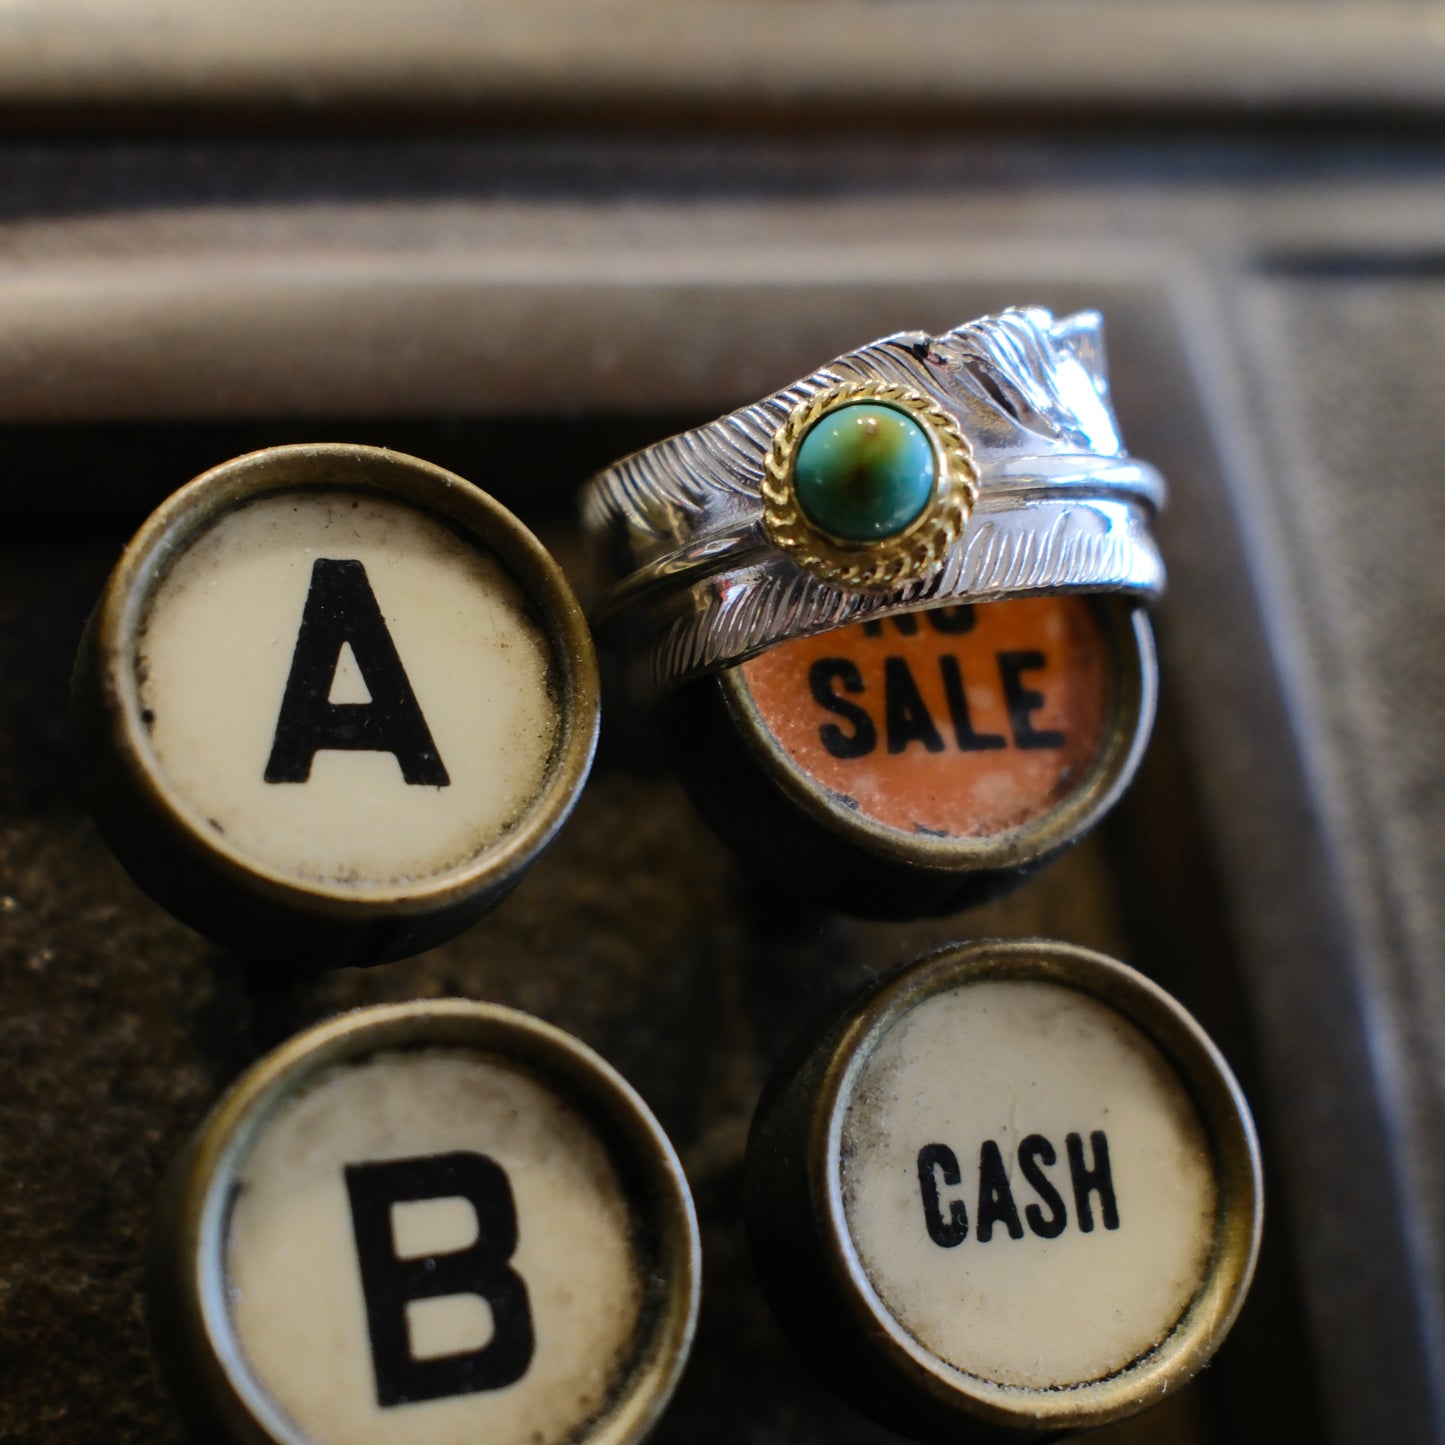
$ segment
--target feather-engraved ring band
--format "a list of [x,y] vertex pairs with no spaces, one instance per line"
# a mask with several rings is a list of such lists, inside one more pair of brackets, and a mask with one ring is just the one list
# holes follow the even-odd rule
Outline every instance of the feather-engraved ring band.
[[1031,306],[970,322],[938,337],[907,331],[862,347],[762,401],[625,458],[592,479],[583,496],[584,525],[613,578],[594,616],[604,640],[621,644],[633,682],[645,693],[741,661],[783,640],[919,607],[1055,592],[1120,591],[1148,599],[1162,590],[1165,572],[1151,530],[1165,490],[1158,471],[1124,452],[1109,399],[1099,314],[1090,311],[1058,319]]

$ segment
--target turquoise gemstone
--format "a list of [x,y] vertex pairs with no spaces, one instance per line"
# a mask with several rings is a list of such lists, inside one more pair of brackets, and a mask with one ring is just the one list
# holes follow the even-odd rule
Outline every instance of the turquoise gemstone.
[[932,445],[922,426],[905,411],[881,403],[854,403],[827,413],[808,431],[797,450],[794,469],[794,490],[798,505],[813,525],[841,540],[863,542],[898,535],[928,507],[935,488],[936,466]]

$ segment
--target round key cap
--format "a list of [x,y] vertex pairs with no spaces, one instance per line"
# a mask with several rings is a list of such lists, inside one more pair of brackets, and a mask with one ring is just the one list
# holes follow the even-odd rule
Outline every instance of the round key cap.
[[666,729],[688,788],[713,826],[775,884],[854,914],[906,917],[952,908],[986,893],[1082,837],[1122,795],[1142,757],[1153,723],[1157,682],[1152,634],[1142,610],[1116,597],[1047,596],[988,604],[951,606],[894,616],[783,643],[739,665],[688,685],[662,703]]
[[1064,943],[992,941],[959,946],[907,967],[856,1001],[771,1083],[755,1120],[747,1158],[746,1217],[761,1280],[794,1343],[843,1396],[882,1423],[923,1440],[956,1440],[969,1430],[999,1436],[1035,1435],[1102,1424],[1143,1409],[1188,1380],[1214,1354],[1243,1302],[1257,1254],[1262,1207],[1258,1149],[1248,1109],[1226,1064],[1197,1024],[1163,991],[1120,963]]
[[216,1107],[170,1174],[155,1232],[149,1296],[153,1339],[169,1382],[198,1438],[254,1445],[627,1445],[646,1436],[665,1406],[689,1352],[698,1299],[698,1238],[690,1195],[672,1148],[644,1104],[617,1073],[577,1040],[529,1016],[498,1007],[451,1000],[376,1007],[336,1018],[294,1039],[254,1066]]
[[268,959],[314,964],[376,961],[418,951],[461,929],[513,885],[568,814],[589,769],[598,711],[595,659],[580,608],[556,564],[517,519],[468,482],[420,460],[370,448],[335,446],[280,447],[233,460],[201,476],[170,498],[138,532],[109,581],[81,650],[75,692],[75,729],[98,820],[122,861],[147,891],[203,933]]

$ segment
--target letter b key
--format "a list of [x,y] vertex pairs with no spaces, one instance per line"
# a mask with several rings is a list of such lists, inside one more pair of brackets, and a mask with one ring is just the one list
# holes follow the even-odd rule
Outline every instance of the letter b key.
[[[469,1151],[343,1167],[366,1306],[378,1401],[383,1407],[508,1386],[523,1378],[532,1357],[535,1340],[526,1284],[510,1265],[518,1240],[515,1206],[507,1174],[493,1159]],[[407,1329],[407,1307],[411,1302],[463,1294],[478,1296],[490,1310],[493,1335],[482,1347],[418,1360]],[[464,1200],[475,1213],[476,1238],[468,1248],[404,1259],[397,1254],[393,1225],[393,1206],[407,1202],[453,1198]]]
[[640,1100],[603,1061],[569,1036],[523,1014],[489,1005],[446,1000],[365,1009],[322,1024],[257,1064],[219,1105],[177,1167],[158,1226],[150,1316],[158,1353],[200,1439],[282,1445],[587,1445],[636,1445],[662,1411],[687,1355],[698,1296],[697,1234],[690,1198],[673,1151]]

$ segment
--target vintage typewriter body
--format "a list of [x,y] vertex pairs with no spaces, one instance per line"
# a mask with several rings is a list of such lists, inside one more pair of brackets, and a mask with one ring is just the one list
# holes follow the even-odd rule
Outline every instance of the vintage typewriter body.
[[[633,1083],[673,1140],[697,1201],[706,1281],[697,1346],[657,1441],[858,1442],[895,1438],[852,1413],[794,1360],[753,1278],[741,1219],[743,1141],[765,1076],[797,1028],[885,967],[962,938],[1050,935],[1124,958],[1181,998],[1231,1058],[1259,1121],[1272,1204],[1255,1293],[1214,1367],[1159,1411],[1100,1437],[1124,1440],[1434,1440],[1445,1434],[1441,1388],[1445,998],[1439,986],[1442,696],[1438,358],[1445,336],[1440,7],[905,4],[850,8],[710,2],[689,8],[502,7],[200,15],[159,3],[99,15],[25,7],[0,18],[0,496],[0,1160],[0,1437],[50,1442],[178,1439],[136,1302],[162,1172],[216,1096],[258,1055],[316,1020],[357,1005],[457,993],[529,1010],[590,1043]],[[227,457],[282,442],[349,441],[414,453],[479,483],[538,533],[588,603],[596,590],[576,519],[576,488],[614,458],[779,388],[825,358],[907,326],[937,331],[1018,301],[1105,314],[1115,404],[1131,448],[1167,474],[1158,727],[1132,791],[1087,840],[996,901],[919,922],[862,922],[803,903],[742,867],[700,820],[659,751],[649,718],[609,699],[596,765],[571,821],[515,895],[473,930],[415,959],[312,977],[262,973],[187,929],[137,891],[100,839],[77,792],[65,721],[70,669],[86,616],[124,540],[171,490]]]

